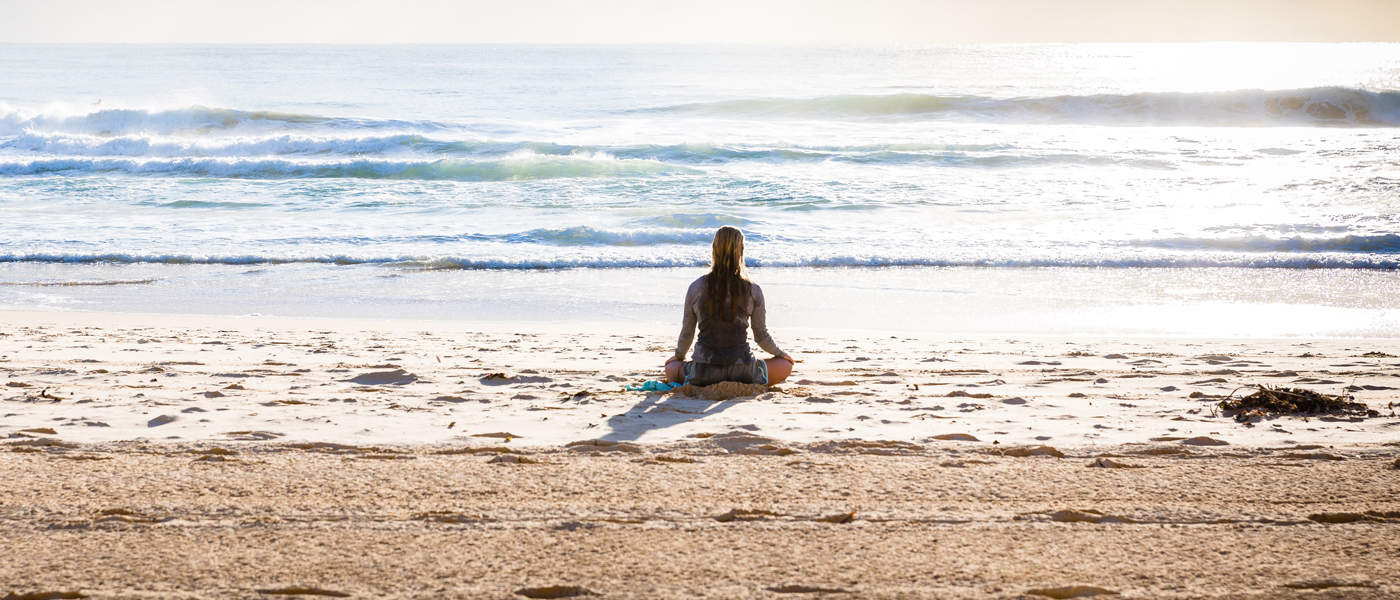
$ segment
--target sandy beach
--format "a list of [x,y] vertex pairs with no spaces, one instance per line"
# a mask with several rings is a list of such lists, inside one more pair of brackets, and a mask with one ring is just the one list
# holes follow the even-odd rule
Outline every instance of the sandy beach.
[[[553,597],[587,593],[608,597],[1079,597],[1110,593],[1139,598],[1386,598],[1400,593],[1391,574],[1400,563],[1400,420],[1394,409],[1400,363],[1389,340],[1345,339],[948,338],[791,332],[784,347],[804,360],[790,381],[772,388],[713,388],[666,394],[624,391],[654,377],[675,339],[672,331],[520,329],[427,321],[377,321],[10,311],[0,334],[0,490],[0,582],[17,597],[176,598],[335,596],[420,598]],[[1217,402],[1259,384],[1351,394],[1376,414],[1269,418],[1243,424],[1220,412]]]

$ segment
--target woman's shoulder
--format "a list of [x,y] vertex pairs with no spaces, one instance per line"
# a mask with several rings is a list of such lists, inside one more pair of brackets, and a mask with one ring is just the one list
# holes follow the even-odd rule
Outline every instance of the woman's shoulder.
[[708,274],[701,276],[693,281],[687,288],[687,295],[695,295],[705,290]]

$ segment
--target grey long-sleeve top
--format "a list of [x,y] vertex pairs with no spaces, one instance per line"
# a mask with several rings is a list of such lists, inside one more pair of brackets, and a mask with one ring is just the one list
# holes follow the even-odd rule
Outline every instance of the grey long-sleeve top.
[[[694,339],[695,333],[702,317],[701,308],[701,297],[705,290],[706,275],[695,280],[688,288],[684,303],[683,322],[676,349],[675,357],[683,360]],[[764,350],[776,356],[786,355],[775,343],[767,330],[766,321],[766,310],[763,293],[759,285],[752,283],[752,290],[746,312],[755,342]],[[692,361],[705,362],[710,359],[709,350],[702,344],[697,344]]]

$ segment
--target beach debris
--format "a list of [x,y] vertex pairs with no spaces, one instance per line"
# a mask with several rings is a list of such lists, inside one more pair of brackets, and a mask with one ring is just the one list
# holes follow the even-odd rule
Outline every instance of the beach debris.
[[420,380],[419,377],[402,369],[395,369],[388,371],[380,371],[364,373],[346,380],[345,381],[362,385],[404,385],[414,383]]
[[1122,462],[1114,461],[1108,458],[1102,457],[1098,457],[1086,466],[1093,468],[1145,468],[1141,465],[1136,465]]
[[272,595],[286,595],[297,596],[301,595],[312,596],[337,597],[350,597],[350,594],[342,592],[320,588],[301,586],[290,586],[292,587],[260,589],[256,590],[258,593]]
[[1288,388],[1258,385],[1255,392],[1241,398],[1227,397],[1218,404],[1225,416],[1232,416],[1237,422],[1246,422],[1273,415],[1335,415],[1369,417],[1380,416],[1377,411],[1369,409],[1366,404],[1355,401],[1352,396],[1343,394],[1335,395],[1325,394],[1303,388]]
[[765,588],[769,592],[784,594],[791,593],[850,593],[849,590],[841,588],[828,588],[816,586],[804,585],[784,585]]
[[522,588],[515,591],[514,593],[528,598],[537,599],[551,599],[575,597],[581,596],[596,595],[596,593],[581,586],[567,585],[554,585],[544,587]]
[[1025,594],[1048,597],[1059,600],[1107,595],[1118,595],[1117,592],[1096,586],[1082,585],[1072,585],[1052,588],[1040,588],[1028,590]]

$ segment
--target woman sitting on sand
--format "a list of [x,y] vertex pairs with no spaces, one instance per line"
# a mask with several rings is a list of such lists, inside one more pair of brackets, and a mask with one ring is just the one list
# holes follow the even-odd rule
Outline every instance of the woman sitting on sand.
[[[694,281],[689,287],[685,298],[683,322],[675,354],[665,364],[667,381],[703,386],[722,381],[772,385],[782,382],[791,372],[795,361],[775,345],[766,328],[766,311],[761,287],[747,279],[744,267],[744,236],[738,228],[724,226],[716,232],[712,245],[713,264],[710,272]],[[773,358],[758,361],[750,351],[747,332],[751,323],[754,339],[761,348],[773,354]],[[685,361],[685,356],[691,345],[698,323],[699,335],[691,361]]]

